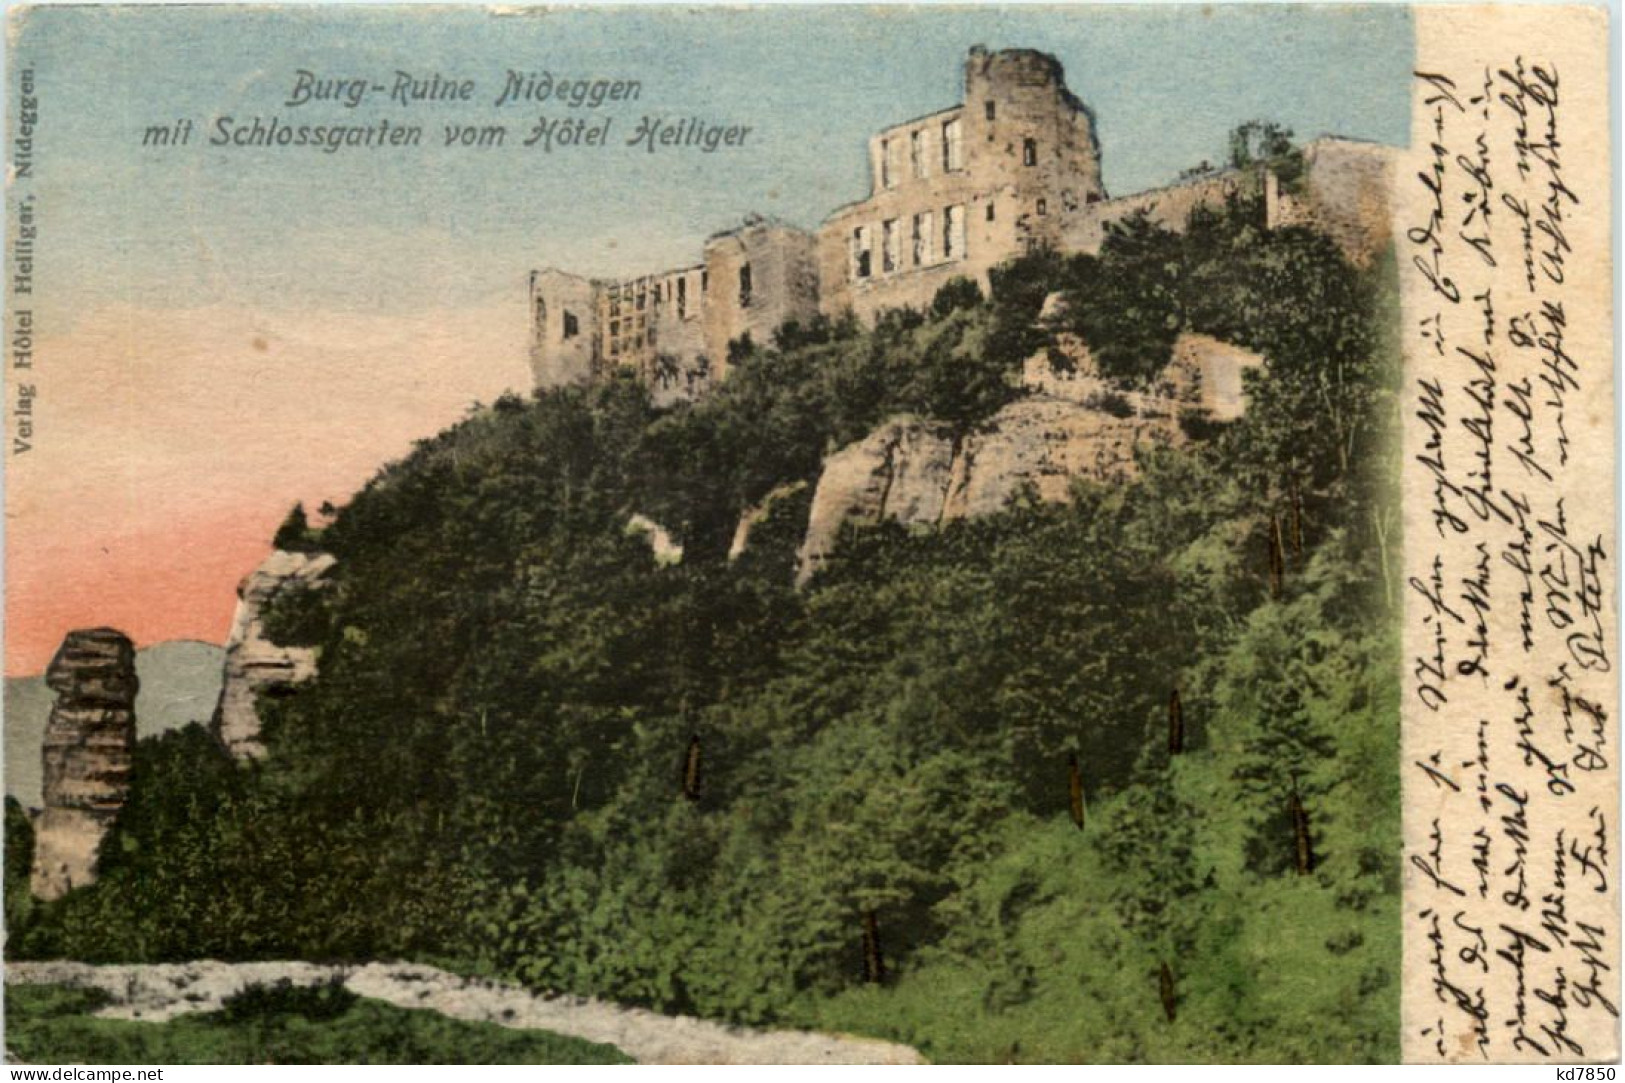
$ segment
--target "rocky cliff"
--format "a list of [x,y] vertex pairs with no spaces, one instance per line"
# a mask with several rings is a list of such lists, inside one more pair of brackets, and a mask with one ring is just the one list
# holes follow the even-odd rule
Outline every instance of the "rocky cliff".
[[1065,501],[1074,477],[1110,482],[1124,480],[1135,473],[1134,449],[1140,444],[1174,444],[1184,440],[1174,409],[1140,411],[1123,400],[1102,406],[1039,394],[1023,398],[1003,408],[979,429],[958,439],[945,425],[906,416],[891,419],[862,440],[827,457],[813,499],[806,537],[799,553],[798,582],[804,582],[829,558],[844,522],[875,523],[888,518],[904,524],[929,524],[998,512],[1022,487],[1031,486],[1042,501]]
[[[1209,336],[1185,331],[1175,339],[1168,364],[1153,385],[1144,391],[1127,391],[1102,374],[1089,346],[1075,334],[1063,332],[1057,335],[1054,350],[1068,362],[1063,372],[1052,364],[1049,350],[1041,351],[1025,362],[1021,383],[1030,391],[1086,405],[1101,405],[1109,402],[1142,414],[1197,412],[1213,421],[1227,422],[1241,418],[1246,408],[1245,373],[1263,367],[1263,355]],[[1045,316],[1061,311],[1061,295],[1052,295],[1045,303]]]
[[73,888],[94,882],[98,848],[127,798],[136,733],[134,704],[139,685],[133,643],[122,633],[107,627],[70,632],[46,671],[46,684],[56,695],[42,744],[42,809],[35,821],[35,851],[30,890],[41,899],[55,899]]
[[261,694],[287,690],[316,675],[316,654],[312,648],[283,646],[272,642],[265,634],[264,615],[269,605],[286,592],[323,587],[336,559],[328,554],[274,550],[261,565],[243,579],[238,588],[239,602],[227,642],[220,696],[211,724],[216,734],[234,756],[242,760],[264,756],[257,699]]

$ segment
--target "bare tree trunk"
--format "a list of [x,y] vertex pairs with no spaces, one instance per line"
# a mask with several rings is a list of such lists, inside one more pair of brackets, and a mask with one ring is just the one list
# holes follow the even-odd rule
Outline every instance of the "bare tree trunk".
[[1292,823],[1294,842],[1294,863],[1296,873],[1301,876],[1309,874],[1312,870],[1314,861],[1312,849],[1308,814],[1295,789],[1289,800],[1289,811]]
[[865,911],[863,919],[863,944],[865,979],[868,983],[877,984],[884,982],[886,973],[878,933],[878,927],[875,913],[872,909]]
[[1160,966],[1159,983],[1159,996],[1167,1021],[1172,1024],[1176,1018],[1177,997],[1174,976],[1168,964],[1165,960]]
[[1085,825],[1085,811],[1083,783],[1080,766],[1076,754],[1069,754],[1068,760],[1069,782],[1069,806],[1072,820],[1081,831]]
[[696,733],[691,739],[686,753],[683,780],[683,794],[689,801],[698,801],[701,791],[702,745],[699,737]]
[[1389,549],[1389,518],[1386,512],[1375,509],[1370,513],[1374,531],[1377,541],[1386,607],[1391,611],[1394,607],[1393,588]]
[[1267,541],[1269,574],[1272,597],[1279,598],[1282,592],[1284,569],[1284,558],[1280,523],[1278,515],[1272,514]]
[[1181,696],[1176,687],[1172,692],[1168,708],[1168,745],[1170,756],[1182,754],[1184,748],[1185,732]]
[[1298,480],[1294,475],[1290,487],[1291,491],[1292,511],[1290,537],[1292,553],[1296,557],[1301,558],[1303,551],[1303,526],[1302,503]]

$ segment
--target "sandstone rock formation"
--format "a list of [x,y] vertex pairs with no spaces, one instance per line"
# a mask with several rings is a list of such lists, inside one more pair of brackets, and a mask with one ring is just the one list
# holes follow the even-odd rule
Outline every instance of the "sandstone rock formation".
[[50,900],[94,881],[98,847],[122,808],[127,796],[136,734],[134,704],[139,685],[133,643],[122,633],[109,627],[70,631],[47,670],[46,682],[56,696],[43,741],[43,808],[35,820],[35,849],[30,891],[41,899]]
[[759,504],[745,510],[738,521],[727,556],[730,562],[738,560],[749,548],[752,533],[775,509],[780,503],[801,493],[808,485],[804,479],[776,487],[768,493]]
[[813,500],[806,536],[799,553],[798,582],[804,583],[824,562],[835,547],[843,522],[875,523],[888,518],[907,525],[936,525],[948,520],[997,513],[1023,488],[1030,485],[1042,501],[1065,501],[1074,478],[1121,482],[1135,474],[1134,449],[1140,444],[1174,444],[1184,441],[1177,417],[1168,404],[1141,412],[1125,401],[1111,409],[1035,394],[1006,406],[977,431],[957,440],[945,425],[906,416],[892,418],[862,440],[827,457]]
[[[1059,333],[1055,349],[1071,366],[1065,371],[1056,370],[1046,350],[1026,360],[1021,381],[1027,389],[1069,401],[1096,406],[1111,399],[1141,413],[1198,411],[1212,421],[1234,421],[1245,413],[1244,372],[1264,365],[1263,355],[1206,335],[1184,331],[1175,340],[1168,365],[1154,385],[1146,392],[1122,391],[1105,378],[1086,343],[1073,334]],[[1060,294],[1046,300],[1042,318],[1047,319],[1061,310]]]
[[673,538],[669,531],[656,521],[640,513],[634,513],[628,520],[626,529],[629,534],[641,535],[646,540],[657,563],[663,566],[681,563],[684,555],[684,547]]
[[221,691],[211,724],[215,733],[236,759],[258,758],[264,755],[256,697],[263,693],[289,689],[316,676],[316,654],[312,648],[277,645],[265,635],[263,619],[267,606],[287,591],[321,588],[336,559],[329,554],[274,550],[261,565],[243,579],[238,588],[239,602],[227,642]]

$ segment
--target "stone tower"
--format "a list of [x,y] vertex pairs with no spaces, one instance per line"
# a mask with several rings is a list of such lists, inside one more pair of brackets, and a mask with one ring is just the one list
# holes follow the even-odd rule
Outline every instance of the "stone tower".
[[46,671],[46,685],[57,694],[43,740],[43,809],[35,821],[35,849],[31,880],[32,893],[42,899],[51,900],[95,880],[98,847],[124,805],[127,796],[136,735],[134,705],[138,687],[133,644],[122,632],[109,628],[70,631]]
[[960,103],[884,129],[869,139],[870,196],[835,210],[818,231],[819,300],[831,317],[850,309],[865,320],[893,307],[925,308],[942,286],[957,276],[974,279],[987,289],[991,268],[1041,247],[1060,247],[1078,222],[1093,216],[1108,197],[1101,180],[1101,161],[1093,114],[1067,87],[1063,67],[1055,57],[1029,49],[990,51],[980,46],[971,48],[964,63],[964,93]]
[[1007,206],[1000,208],[1018,222],[1017,239],[1022,249],[1059,243],[1067,219],[1107,196],[1101,180],[1100,151],[1092,113],[1067,87],[1062,64],[1050,54],[1028,49],[1011,49],[992,52],[973,46],[965,63],[964,135],[971,152],[967,157],[979,189],[1000,194]]

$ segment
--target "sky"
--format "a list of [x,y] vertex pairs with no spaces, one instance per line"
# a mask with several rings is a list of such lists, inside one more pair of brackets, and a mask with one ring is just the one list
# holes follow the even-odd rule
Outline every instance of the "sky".
[[[1407,139],[1411,28],[1406,9],[1218,6],[511,10],[395,8],[42,8],[12,19],[7,111],[14,118],[18,71],[31,68],[40,105],[33,174],[10,193],[34,195],[39,227],[33,295],[8,301],[34,314],[36,411],[33,450],[6,460],[6,674],[38,673],[70,628],[110,623],[145,644],[176,638],[223,639],[235,604],[235,583],[267,553],[269,536],[294,500],[342,502],[383,464],[508,388],[525,389],[526,273],[546,265],[591,275],[625,275],[696,262],[705,236],[758,212],[808,227],[868,190],[865,144],[874,130],[957,102],[969,46],[1042,48],[1062,60],[1070,88],[1095,111],[1107,190],[1119,195],[1170,182],[1182,168],[1223,157],[1227,131],[1251,117],[1280,120],[1304,139],[1330,133],[1400,145]],[[296,125],[421,123],[423,146],[376,150],[209,147],[222,116]],[[470,101],[397,104],[372,91],[361,103],[286,104],[299,72],[390,85],[397,71],[475,83]],[[551,102],[495,107],[507,70],[640,82],[639,101],[577,110]],[[745,147],[712,155],[625,147],[623,138],[643,115],[751,126]],[[617,138],[601,150],[540,150],[517,145],[538,117],[615,118]],[[443,148],[446,123],[509,126],[508,146],[486,151]],[[195,136],[186,147],[142,147],[147,127],[192,119]],[[8,371],[7,436],[19,375]]]

